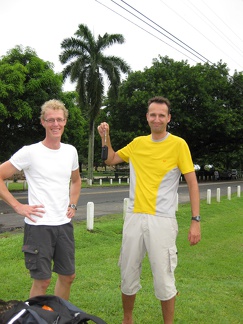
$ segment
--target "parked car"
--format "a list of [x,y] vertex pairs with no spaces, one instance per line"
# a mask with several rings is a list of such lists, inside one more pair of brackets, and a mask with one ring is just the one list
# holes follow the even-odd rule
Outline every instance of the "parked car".
[[232,179],[232,172],[228,170],[224,171],[220,171],[219,173],[219,176],[220,180],[228,180]]
[[231,175],[232,179],[237,179],[238,177],[238,173],[236,169],[232,169],[231,171]]

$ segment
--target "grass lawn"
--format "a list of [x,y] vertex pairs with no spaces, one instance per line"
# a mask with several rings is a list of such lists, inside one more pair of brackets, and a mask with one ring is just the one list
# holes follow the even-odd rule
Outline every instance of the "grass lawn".
[[[219,204],[213,198],[211,205],[201,202],[202,230],[202,241],[196,246],[191,247],[187,240],[187,234],[190,223],[190,204],[181,204],[177,216],[179,227],[179,232],[177,243],[179,262],[176,271],[176,280],[179,293],[176,303],[175,323],[186,324],[236,324],[243,323],[243,203],[243,199],[232,195],[232,199],[228,200],[224,196]],[[100,316],[109,324],[121,324],[122,316],[122,311],[120,289],[120,273],[117,265],[122,235],[122,214],[96,218],[93,232],[86,231],[86,221],[75,223],[76,251],[76,279],[73,285],[70,300],[74,304],[87,312]],[[24,300],[28,298],[31,282],[28,272],[25,268],[21,248],[23,236],[22,232],[0,233],[0,253],[1,257],[0,270],[0,299],[6,300],[13,299]],[[142,288],[137,296],[134,313],[135,324],[157,324],[162,323],[160,304],[154,296],[151,272],[147,257],[145,257],[141,279]],[[52,294],[56,276],[53,273],[53,280],[47,293]]]

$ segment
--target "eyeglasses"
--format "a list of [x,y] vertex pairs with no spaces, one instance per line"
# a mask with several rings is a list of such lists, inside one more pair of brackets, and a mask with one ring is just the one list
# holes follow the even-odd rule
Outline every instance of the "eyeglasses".
[[44,119],[44,121],[50,124],[56,123],[54,122],[57,121],[57,123],[62,123],[66,120],[63,118],[55,118],[57,119],[53,118],[48,118],[50,119]]

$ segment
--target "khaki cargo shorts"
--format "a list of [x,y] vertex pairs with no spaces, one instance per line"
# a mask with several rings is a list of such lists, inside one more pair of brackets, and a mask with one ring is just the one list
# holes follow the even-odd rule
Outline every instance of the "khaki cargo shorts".
[[140,280],[142,261],[147,252],[149,259],[153,275],[154,288],[156,298],[163,301],[173,298],[177,293],[175,282],[174,272],[177,265],[177,256],[176,239],[178,232],[178,226],[176,218],[164,217],[160,217],[147,214],[131,213],[127,213],[124,223],[122,245],[119,262],[119,265],[121,269],[121,291],[126,295],[134,295],[141,289]]

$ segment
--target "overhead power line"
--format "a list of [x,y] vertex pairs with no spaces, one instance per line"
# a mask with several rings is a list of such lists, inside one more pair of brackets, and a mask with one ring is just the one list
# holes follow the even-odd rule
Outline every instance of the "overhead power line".
[[[97,2],[108,9],[121,17],[126,20],[133,24],[147,33],[151,35],[164,43],[188,58],[196,63],[198,62],[186,54],[182,52],[176,48],[166,42],[160,38],[134,22],[127,18],[122,15],[108,6],[103,4],[103,3],[98,0],[95,1]],[[154,27],[149,24],[142,19],[138,17],[133,13],[123,7],[112,0],[111,1],[115,4],[131,14],[144,23],[154,29],[158,32],[166,37],[181,47],[187,52],[188,52],[199,59],[205,63],[207,61],[213,64],[213,63],[206,59],[207,58],[203,59],[200,57],[199,57],[194,53],[193,53],[186,48],[169,37],[158,30]]]
[[[146,16],[139,11],[122,0],[119,0],[122,2],[133,10],[138,13],[149,21],[153,23],[153,24],[161,29],[174,38],[174,39],[163,33],[159,30],[130,11],[114,1],[115,0],[111,0],[112,2],[124,10],[128,12],[144,23],[158,32],[176,44],[191,54],[196,57],[200,60],[204,62],[207,61],[213,64],[213,63],[209,61],[209,60],[199,53],[186,44],[176,37],[163,28]],[[185,48],[185,46],[187,47],[189,48]],[[174,40],[175,38],[176,40],[176,41]],[[177,42],[179,41],[180,43]]]
[[[204,3],[206,2],[202,0],[202,1],[207,8],[224,24],[243,44],[243,40],[238,36],[240,35],[236,34],[234,30],[222,19],[221,18],[217,13],[208,6],[208,4]],[[234,47],[238,49],[241,54],[243,54],[243,53],[242,49],[233,42],[232,41],[230,38],[225,35],[225,33],[223,33],[220,31],[225,38],[226,36],[226,38],[233,46]],[[216,26],[215,27],[218,29]]]
[[[113,0],[111,0],[112,2],[138,19],[164,36],[181,47],[185,50],[205,63],[205,60],[209,63],[213,65],[215,64],[213,63],[202,55],[186,44],[178,38],[173,35],[153,21],[149,18],[144,15],[139,11],[134,8],[122,0],[119,1],[121,1],[128,6],[152,23],[168,33],[170,35],[189,48],[196,53],[202,57],[199,57],[186,48],[180,44],[179,44],[168,36],[163,33],[142,19],[131,12],[129,10],[118,4]],[[161,41],[172,48],[196,63],[198,62],[196,61],[184,53],[175,48],[144,28],[140,26],[133,21],[125,17],[119,13],[108,6],[103,4],[103,3],[98,0],[95,1],[97,2],[108,9],[121,17],[139,28],[149,34]],[[242,86],[240,85],[236,82],[234,82],[236,86],[238,86],[242,91]],[[233,77],[228,77],[232,80],[233,80]]]
[[[193,7],[189,8],[191,9],[207,24],[208,21],[211,25],[210,28],[211,28],[222,38],[231,46],[237,47],[234,44],[219,28],[204,14],[189,0],[187,0],[191,5]],[[206,37],[209,42],[211,43],[220,51],[225,55],[227,56],[238,65],[241,66],[243,65],[238,63],[240,62],[237,62],[230,56],[221,49],[219,48],[215,42],[213,42]],[[198,11],[200,14],[200,15],[197,13]],[[191,8],[194,7],[195,9]],[[205,37],[202,33],[201,34]],[[240,52],[242,53],[241,49]],[[201,18],[200,16],[201,14]],[[239,54],[239,51],[238,52]]]
[[[160,33],[174,42],[178,45],[185,49],[184,47],[185,46],[197,54],[196,55],[187,49],[186,50],[190,52],[190,53],[194,55],[198,58],[204,61],[205,60],[213,64],[212,62],[195,50],[191,47],[175,36],[164,28],[159,25],[151,19],[146,16],[136,9],[124,1],[123,0],[119,0],[122,2],[126,5],[130,7],[130,8],[138,13],[149,21],[153,23],[153,24],[161,29],[178,41],[183,44],[184,46],[183,46],[179,44],[168,36],[164,34],[161,31]],[[157,29],[145,22],[148,25],[158,31]],[[202,59],[197,56],[197,55],[202,56]],[[144,22],[144,21],[136,16],[136,17]],[[115,2],[116,1],[112,0],[111,1],[115,3]],[[121,6],[122,8],[126,10],[125,8]]]
[[[207,37],[198,29],[189,22],[185,17],[181,15],[168,5],[165,1],[161,0],[159,1],[162,3],[168,8],[172,11],[179,17],[195,30],[201,35],[209,42],[220,51],[227,56],[238,65],[241,66],[243,66],[237,62],[233,59],[227,54],[218,47],[216,43],[212,41]],[[206,19],[209,21],[211,21],[208,18]],[[193,9],[189,7],[189,8],[193,10]],[[213,24],[212,21],[211,24]],[[202,12],[201,14],[203,15]],[[199,17],[201,18],[200,15]]]

